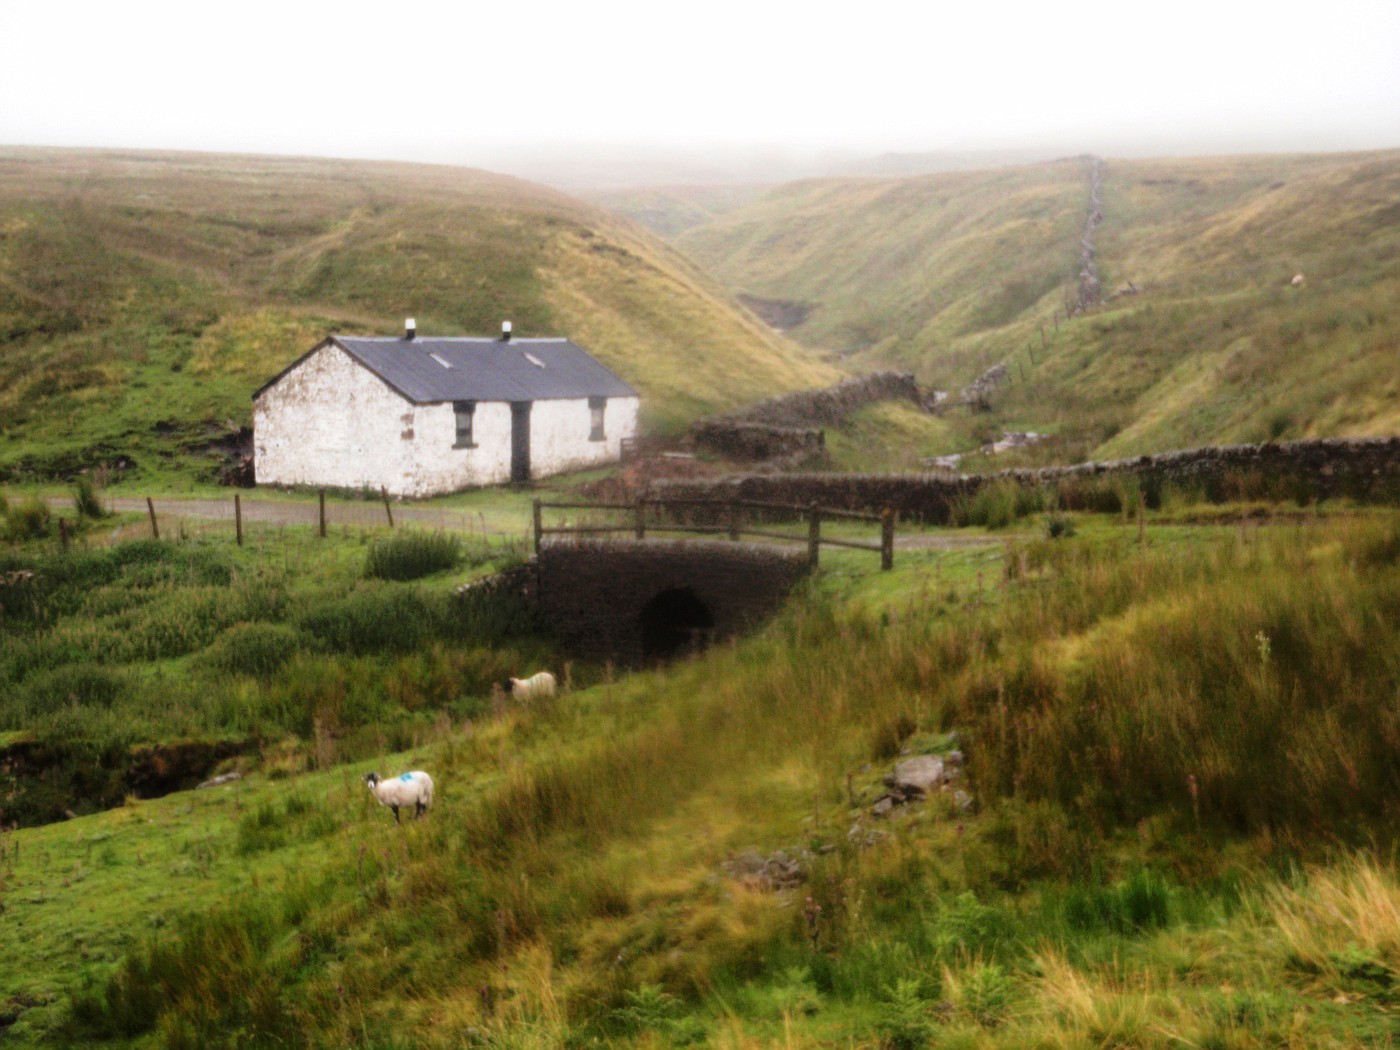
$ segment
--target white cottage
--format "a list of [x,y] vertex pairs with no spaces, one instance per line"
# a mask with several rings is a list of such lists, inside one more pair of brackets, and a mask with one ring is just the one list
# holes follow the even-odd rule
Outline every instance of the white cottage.
[[639,404],[637,392],[574,343],[562,338],[512,339],[508,321],[500,338],[418,338],[410,319],[404,338],[329,336],[254,394],[255,479],[261,484],[364,488],[399,496],[422,497],[510,481],[522,481],[620,460],[623,439],[635,437]]

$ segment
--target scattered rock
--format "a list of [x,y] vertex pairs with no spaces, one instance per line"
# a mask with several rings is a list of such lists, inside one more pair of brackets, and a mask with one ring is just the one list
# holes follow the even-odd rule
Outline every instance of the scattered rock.
[[791,853],[785,850],[779,850],[767,857],[754,849],[746,849],[726,860],[723,866],[727,874],[752,888],[767,890],[789,889],[804,882],[807,876],[803,861],[810,859],[810,854],[804,850]]
[[[893,772],[882,779],[888,792],[877,800],[870,809],[870,815],[880,819],[887,818],[897,806],[925,801],[936,792],[950,791],[950,783],[960,776],[965,757],[960,750],[955,749],[942,755],[925,754],[902,760],[895,765]],[[961,789],[953,789],[951,803],[956,812],[965,812],[973,806],[972,796]]]
[[242,773],[235,770],[212,778],[199,784],[196,789],[203,789],[218,786],[242,779]]
[[942,758],[932,755],[921,755],[897,763],[893,774],[885,778],[884,783],[892,790],[892,794],[902,794],[906,799],[912,796],[925,797],[940,786],[947,779],[945,764]]
[[847,840],[860,849],[869,848],[874,846],[890,837],[888,832],[877,829],[868,829],[857,820],[851,826],[847,834]]

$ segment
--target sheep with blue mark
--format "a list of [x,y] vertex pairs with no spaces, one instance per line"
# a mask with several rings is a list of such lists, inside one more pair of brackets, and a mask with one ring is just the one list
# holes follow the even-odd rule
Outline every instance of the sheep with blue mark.
[[501,684],[503,691],[517,701],[525,702],[554,698],[557,694],[557,683],[554,675],[548,672],[539,672],[529,677],[522,679],[511,677],[504,680]]
[[392,809],[396,823],[400,822],[400,808],[412,805],[415,810],[415,818],[420,817],[431,807],[433,800],[433,781],[426,772],[412,771],[388,780],[381,779],[377,772],[367,773],[364,779],[369,789],[381,804]]

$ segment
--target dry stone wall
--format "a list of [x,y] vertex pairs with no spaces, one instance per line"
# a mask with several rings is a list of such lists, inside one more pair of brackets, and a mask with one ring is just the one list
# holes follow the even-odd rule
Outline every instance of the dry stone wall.
[[892,507],[902,520],[946,524],[957,501],[972,496],[983,486],[998,482],[1067,488],[1098,479],[1135,478],[1149,494],[1168,484],[1197,489],[1205,499],[1217,501],[1259,494],[1304,500],[1350,496],[1361,500],[1400,501],[1400,437],[1366,439],[1329,439],[1256,445],[1215,446],[1076,466],[1010,470],[984,475],[794,473],[783,475],[743,474],[710,481],[665,481],[653,483],[648,495],[664,498],[739,499],[866,511]]
[[908,400],[929,411],[937,404],[935,394],[920,387],[912,374],[889,371],[860,375],[823,389],[791,393],[763,400],[733,414],[703,419],[692,428],[691,435],[696,445],[738,460],[759,461],[779,459],[790,461],[818,459],[824,455],[824,437],[820,428],[838,425],[853,413],[867,405],[892,400]]

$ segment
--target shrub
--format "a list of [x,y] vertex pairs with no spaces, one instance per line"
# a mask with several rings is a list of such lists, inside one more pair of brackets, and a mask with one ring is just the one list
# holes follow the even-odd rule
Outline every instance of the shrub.
[[1172,896],[1170,887],[1161,875],[1146,868],[1132,874],[1125,880],[1110,886],[1073,887],[1067,892],[1063,902],[1064,922],[1070,929],[1083,932],[1107,931],[1120,934],[1129,934],[1164,927],[1170,921]]
[[945,970],[945,988],[950,999],[958,1009],[980,1025],[991,1027],[1006,1019],[1016,995],[1015,979],[996,963],[978,963],[957,974]]
[[45,538],[49,533],[51,514],[46,504],[36,496],[29,496],[19,506],[6,509],[6,538],[15,542]]
[[1011,915],[1002,909],[979,902],[972,891],[966,891],[941,906],[931,925],[930,940],[943,957],[980,957],[997,954],[1009,950],[1016,944],[1016,927]]
[[50,715],[59,707],[70,705],[111,708],[127,693],[128,679],[123,673],[89,663],[67,665],[33,675],[12,694],[13,700],[0,707],[0,724],[7,724],[17,728],[22,724],[19,719]]
[[386,539],[376,540],[371,546],[367,556],[365,574],[367,578],[398,581],[411,580],[456,567],[463,560],[462,545],[458,537],[441,532],[430,533],[401,531]]
[[289,625],[255,622],[237,624],[223,632],[203,654],[203,661],[213,669],[227,673],[266,677],[273,674],[309,641],[298,631]]
[[929,1045],[938,1032],[938,1026],[924,992],[923,981],[918,978],[898,978],[893,985],[885,988],[885,1001],[878,1027],[884,1045],[894,1050],[918,1050]]
[[74,505],[79,519],[88,518],[99,520],[109,516],[109,512],[104,509],[97,497],[91,479],[84,477],[77,482],[74,494]]
[[461,633],[461,622],[453,613],[450,595],[430,594],[419,589],[398,584],[369,585],[365,585],[346,597],[301,617],[298,626],[334,650],[359,654],[380,651],[409,651],[436,638],[455,638]]
[[960,526],[979,525],[991,529],[999,529],[1010,525],[1019,517],[1038,508],[1038,490],[1024,488],[1014,482],[1000,481],[981,487],[969,497],[958,497],[952,509],[953,523]]

